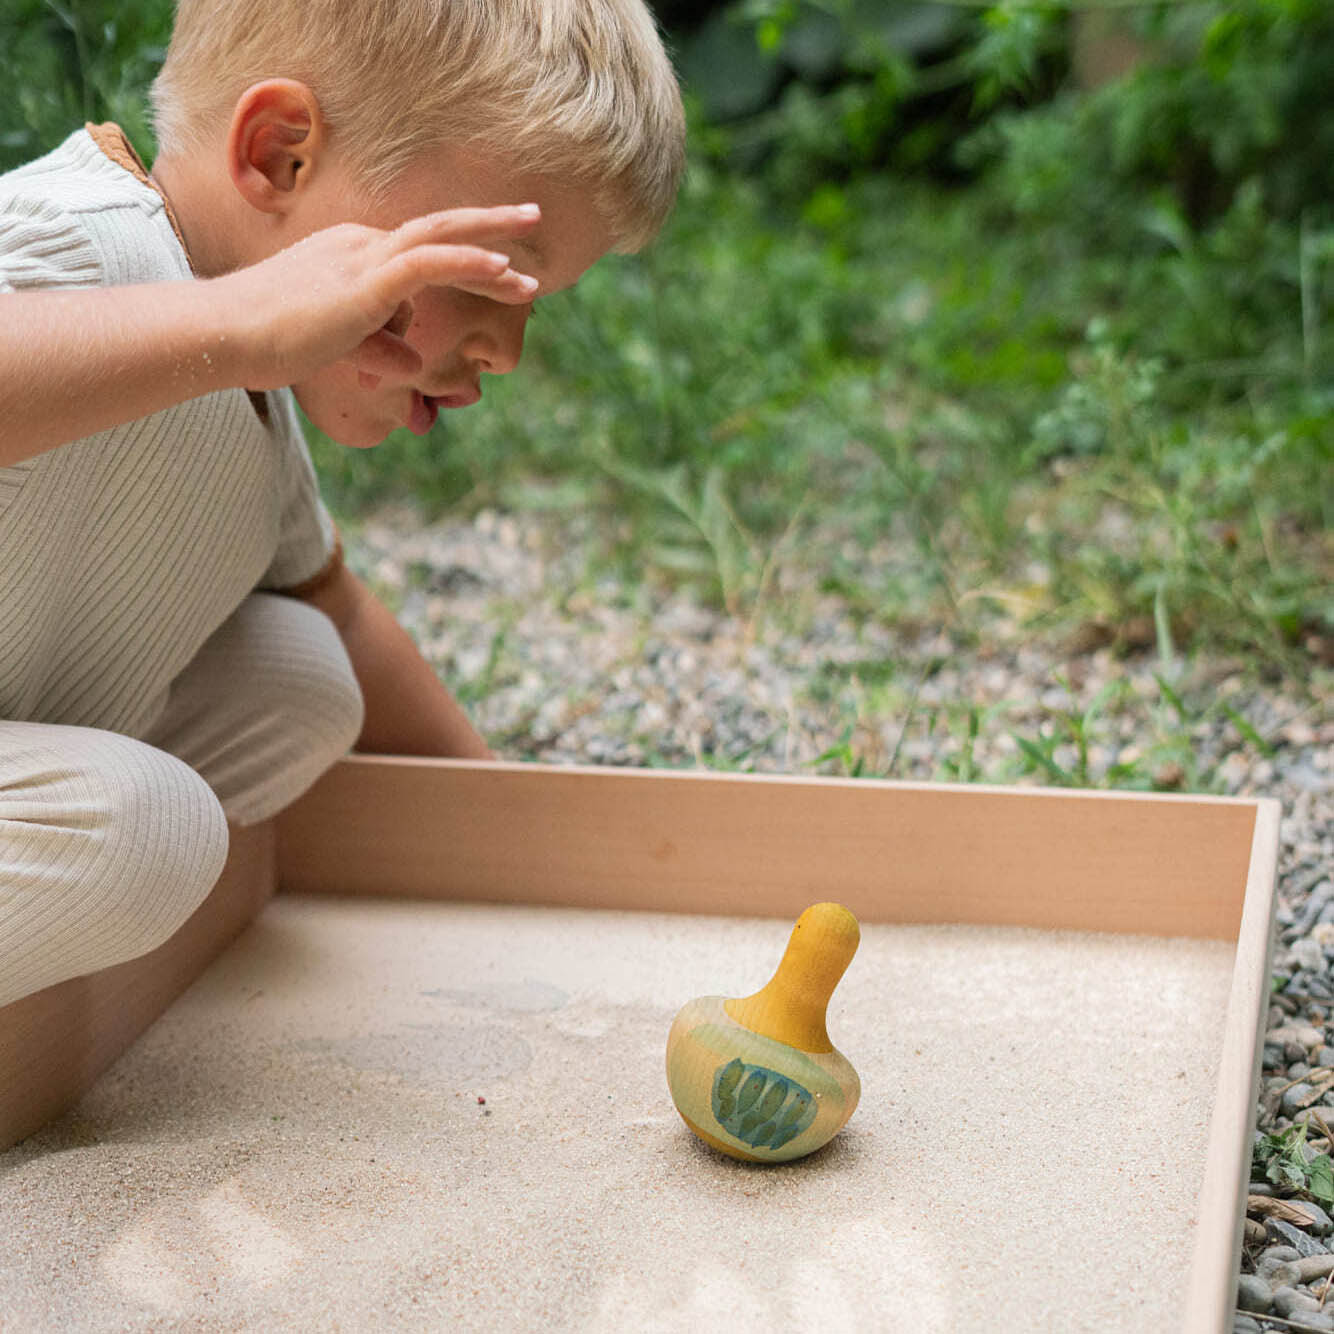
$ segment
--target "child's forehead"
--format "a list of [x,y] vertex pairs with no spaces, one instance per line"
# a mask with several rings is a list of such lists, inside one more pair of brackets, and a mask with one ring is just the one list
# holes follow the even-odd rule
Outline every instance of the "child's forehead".
[[460,150],[443,147],[423,152],[402,174],[393,188],[405,201],[412,197],[444,207],[501,205],[526,202],[542,196],[591,212],[597,209],[595,188],[566,176],[531,170],[498,151]]

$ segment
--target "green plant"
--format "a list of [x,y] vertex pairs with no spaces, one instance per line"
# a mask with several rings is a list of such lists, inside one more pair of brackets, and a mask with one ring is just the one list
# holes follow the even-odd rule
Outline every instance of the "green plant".
[[[1115,679],[1101,689],[1084,709],[1054,709],[1049,711],[1048,725],[1032,738],[1011,733],[1022,758],[1025,772],[1040,772],[1059,786],[1086,788],[1103,784],[1116,787],[1132,776],[1133,766],[1115,763],[1104,775],[1095,775],[1090,766],[1090,749],[1101,716],[1109,705],[1126,697],[1129,689],[1124,679]],[[1070,682],[1058,674],[1054,679],[1067,692],[1073,694]],[[1070,752],[1068,760],[1063,757],[1064,751]]]
[[[1007,109],[990,120],[963,148],[963,159],[973,170],[990,162],[1014,204],[1028,214],[1074,214],[1095,245],[1114,242],[1135,227],[1140,199],[1164,187],[1193,227],[1225,214],[1239,188],[1257,180],[1276,215],[1294,221],[1311,201],[1328,196],[1327,164],[1334,141],[1327,74],[1334,51],[1334,11],[1322,0],[1202,0],[1194,4],[1146,3],[1129,7],[1125,22],[1144,46],[1145,58],[1125,76],[1086,94],[1067,88],[1048,105]],[[1051,7],[1016,3],[1005,8],[1018,12]]]
[[1304,1118],[1286,1130],[1276,1133],[1257,1133],[1253,1145],[1251,1174],[1253,1179],[1268,1181],[1288,1194],[1305,1195],[1327,1207],[1334,1203],[1334,1162],[1327,1151],[1316,1152],[1307,1142],[1311,1122]]
[[[764,2],[726,8],[733,31],[780,75],[764,108],[721,124],[694,95],[693,158],[675,217],[649,253],[601,261],[576,288],[539,303],[521,372],[487,384],[486,402],[419,439],[399,433],[375,451],[346,451],[312,434],[312,450],[330,503],[347,519],[386,498],[410,496],[426,514],[488,506],[590,511],[601,546],[591,559],[621,566],[631,583],[685,580],[751,623],[781,605],[774,572],[789,562],[816,564],[811,585],[841,598],[859,625],[938,622],[964,645],[996,632],[1056,638],[1087,630],[1119,654],[1154,653],[1165,682],[1196,652],[1224,650],[1302,690],[1322,688],[1315,651],[1334,631],[1334,372],[1329,329],[1334,298],[1334,207],[1328,185],[1330,7],[1307,0],[1131,5],[1123,15],[1153,54],[1138,71],[1095,92],[1059,91],[1069,4],[918,5],[919,30],[875,37],[885,6]],[[0,16],[0,145],[14,162],[59,141],[83,116],[117,115],[146,148],[145,92],[170,21],[168,0],[16,0]],[[1149,761],[1109,777],[1079,760],[1078,728],[1098,736],[1106,715],[1052,721],[1016,761],[1028,775],[1151,784]],[[912,705],[911,730],[933,725],[948,776],[991,777],[980,758],[996,720],[966,700],[934,713]],[[855,729],[837,763],[885,772],[904,761]],[[1171,764],[1172,708],[1162,702],[1161,760]],[[947,186],[919,168],[957,163]],[[867,689],[861,718],[881,707]]]
[[839,741],[816,757],[811,763],[812,767],[832,764],[837,765],[837,772],[843,776],[857,778],[867,776],[879,776],[868,773],[866,756],[854,746],[855,724],[848,724],[844,729]]
[[976,753],[979,744],[987,735],[991,727],[1013,708],[1010,701],[1002,701],[984,708],[974,704],[939,707],[929,711],[926,738],[934,738],[940,719],[944,719],[944,737],[934,777],[947,781],[962,783],[996,781],[979,764]]
[[[1226,719],[1235,731],[1237,744],[1271,758],[1274,748],[1227,699],[1210,694],[1206,699],[1187,698],[1162,672],[1155,672],[1156,698],[1141,697],[1124,676],[1111,679],[1085,706],[1049,707],[1035,734],[1010,733],[1018,752],[1011,776],[1035,775],[1059,786],[1143,790],[1165,789],[1204,792],[1223,790],[1218,768],[1224,754],[1202,747],[1199,740],[1212,734],[1217,719]],[[1123,747],[1118,718],[1132,718],[1135,744]],[[1072,699],[1075,693],[1066,677],[1058,673],[1053,679]],[[1095,747],[1103,759],[1094,763]]]
[[512,611],[491,637],[485,662],[479,674],[473,678],[452,683],[452,688],[459,701],[465,708],[474,706],[491,695],[498,682],[502,662],[514,622],[517,617]]
[[165,53],[172,17],[172,0],[136,0],[128,5],[109,0],[8,0],[0,16],[0,171],[15,166],[51,148],[85,121],[117,120],[144,156],[151,157],[153,144],[145,92]]

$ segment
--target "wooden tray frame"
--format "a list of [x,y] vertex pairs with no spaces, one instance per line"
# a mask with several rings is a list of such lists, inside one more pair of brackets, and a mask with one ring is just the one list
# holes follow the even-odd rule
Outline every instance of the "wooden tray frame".
[[53,987],[0,1009],[0,1149],[10,1146],[68,1108],[264,906],[273,891],[422,897],[637,910],[792,917],[820,898],[844,902],[864,921],[1009,925],[1220,939],[1234,945],[1235,954],[1182,1332],[1215,1334],[1231,1327],[1268,988],[1280,815],[1276,800],[1138,794],[353,756],[340,763],[278,821],[234,831],[227,867],[209,899],[170,941],[141,959]]

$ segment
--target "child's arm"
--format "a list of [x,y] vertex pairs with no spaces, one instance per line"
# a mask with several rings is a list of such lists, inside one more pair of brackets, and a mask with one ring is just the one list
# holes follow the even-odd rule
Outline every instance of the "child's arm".
[[347,650],[363,694],[366,716],[356,749],[364,753],[424,755],[481,759],[494,758],[486,744],[390,611],[346,566],[339,566],[338,573],[307,599],[331,617]]
[[348,359],[368,374],[407,380],[420,369],[420,359],[406,342],[386,328],[405,301],[426,286],[459,286],[511,304],[532,301],[535,282],[510,268],[507,257],[488,248],[529,232],[539,216],[533,207],[509,206],[487,209],[456,209],[411,220],[391,232],[348,223],[319,232],[254,266],[206,280],[73,290],[0,293],[0,467],[208,392],[228,388],[269,389],[295,383],[329,363]]

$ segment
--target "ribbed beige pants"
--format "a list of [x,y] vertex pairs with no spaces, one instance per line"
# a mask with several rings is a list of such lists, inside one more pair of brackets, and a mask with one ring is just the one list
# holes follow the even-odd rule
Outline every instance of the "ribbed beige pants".
[[255,594],[217,631],[172,686],[162,716],[138,739],[96,729],[43,723],[0,721],[0,1006],[43,987],[141,955],[168,938],[205,898],[221,872],[228,846],[227,821],[242,825],[266,819],[291,802],[353,745],[361,727],[363,701],[333,622],[311,606],[279,595]]

